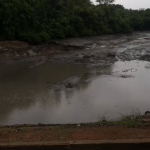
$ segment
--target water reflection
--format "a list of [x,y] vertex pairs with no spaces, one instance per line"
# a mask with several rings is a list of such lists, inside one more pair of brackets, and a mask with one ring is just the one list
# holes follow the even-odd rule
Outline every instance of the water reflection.
[[[60,108],[62,98],[64,94],[62,91],[50,90],[47,87],[47,81],[50,82],[54,83],[61,82],[66,79],[70,77],[75,75],[79,75],[83,73],[84,69],[82,66],[74,65],[58,65],[50,64],[48,63],[41,66],[39,66],[35,68],[29,69],[30,64],[26,63],[23,63],[19,64],[15,64],[3,66],[1,64],[0,69],[0,84],[1,82],[0,91],[0,124],[10,124],[33,123],[37,123],[42,122],[39,118],[34,120],[34,118],[32,115],[32,112],[36,111],[38,117],[38,111],[43,110],[41,111],[45,111],[45,108],[50,109],[50,107],[56,108]],[[23,117],[28,117],[29,118],[31,117],[28,116],[32,116],[29,120],[27,119],[23,119]],[[71,91],[69,94],[70,94],[71,97]],[[30,112],[31,114],[27,113]]]
[[[143,112],[149,109],[150,103],[149,99],[150,95],[149,88],[150,90],[150,69],[148,69],[149,64],[148,62],[134,61],[129,62],[118,62],[107,68],[89,68],[85,73],[84,67],[77,65],[56,65],[48,63],[42,65],[31,69],[29,69],[29,64],[16,64],[5,66],[0,66],[0,84],[1,82],[0,91],[0,124],[3,125],[17,124],[56,123],[70,123],[93,122],[98,121],[98,117],[105,115],[105,116],[113,119],[118,117],[120,113],[129,113],[133,108],[137,108]],[[47,82],[54,83],[59,83],[72,76],[79,76],[82,74],[78,84],[73,88],[62,88],[57,89],[53,88],[47,88]],[[53,84],[49,85],[53,87]]]

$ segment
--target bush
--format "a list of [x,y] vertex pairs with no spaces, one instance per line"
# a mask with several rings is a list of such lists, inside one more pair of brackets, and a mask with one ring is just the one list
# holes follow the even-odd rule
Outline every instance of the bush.
[[27,41],[31,43],[41,43],[49,41],[51,39],[71,37],[84,36],[89,36],[105,34],[120,33],[129,33],[135,30],[150,30],[150,9],[144,10],[130,10],[124,9],[124,7],[120,5],[116,5],[102,4],[96,6],[91,4],[89,0],[28,0],[0,0],[0,39],[7,40],[20,40]]

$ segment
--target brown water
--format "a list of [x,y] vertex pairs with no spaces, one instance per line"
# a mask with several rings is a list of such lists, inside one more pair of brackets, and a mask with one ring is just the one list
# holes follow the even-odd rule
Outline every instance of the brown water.
[[[85,73],[84,67],[79,65],[66,65],[46,63],[40,66],[34,68],[30,68],[28,63],[23,63],[8,65],[0,65],[0,125],[27,124],[33,124],[42,123],[46,124],[65,123],[75,123],[94,122],[99,120],[103,115],[115,120],[119,115],[119,113],[127,113],[131,112],[135,109],[139,109],[142,113],[150,109],[150,62],[138,61],[122,62],[120,61],[107,68],[98,68],[88,69]],[[52,84],[48,86],[46,82],[59,83],[72,76],[78,76],[84,74],[81,78],[79,84],[73,88],[69,89],[65,88],[59,89],[52,88]]]

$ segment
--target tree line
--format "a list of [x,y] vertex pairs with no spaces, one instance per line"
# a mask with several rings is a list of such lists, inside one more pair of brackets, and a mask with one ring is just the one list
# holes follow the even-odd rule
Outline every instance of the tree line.
[[121,5],[117,5],[113,4],[113,0],[96,0],[100,4],[96,5],[92,4],[90,0],[0,0],[0,40],[19,40],[26,41],[32,43],[39,43],[46,42],[52,39],[74,37],[89,36],[105,34],[126,33],[130,33],[134,31],[145,30],[150,30],[150,9],[144,9],[136,10],[126,9]]

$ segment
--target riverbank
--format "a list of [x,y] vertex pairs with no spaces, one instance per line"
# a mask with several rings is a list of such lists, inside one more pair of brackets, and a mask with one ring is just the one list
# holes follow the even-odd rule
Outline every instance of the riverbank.
[[63,141],[64,142],[74,141],[95,140],[108,140],[129,139],[127,140],[134,139],[150,139],[150,127],[149,125],[129,128],[129,127],[118,125],[112,125],[112,126],[96,124],[78,124],[74,125],[58,125],[44,126],[40,125],[34,126],[19,126],[21,127],[16,126],[12,127],[1,127],[0,130],[0,143],[4,143],[7,142],[11,143],[18,142],[38,142],[36,141],[43,142],[52,142],[52,143],[56,141],[59,142]]
[[129,42],[130,41],[134,40],[140,36],[141,36],[141,33],[135,33],[131,35],[126,34],[110,35],[80,38],[72,38],[61,40],[54,40],[46,44],[40,45],[32,45],[25,42],[15,41],[6,41],[0,42],[0,63],[6,63],[20,62],[25,61],[34,62],[38,65],[42,62],[47,62],[47,61],[55,63],[81,64],[89,65],[106,66],[107,66],[116,61],[115,57],[116,57],[117,50],[121,45]]
[[123,61],[136,60],[136,59],[149,61],[149,54],[147,48],[149,45],[149,32],[135,32],[132,34],[125,34],[107,35],[91,37],[75,38],[71,38],[60,40],[53,40],[48,43],[40,45],[32,45],[28,43],[24,42],[16,41],[0,41],[0,63],[7,64],[18,62],[32,62],[36,66],[46,62],[49,62],[63,64],[80,64],[85,65],[89,67],[93,67],[97,66],[104,67],[109,66],[118,60],[118,58]]
[[133,115],[123,116],[119,118],[116,120],[108,120],[104,117],[99,120],[99,122],[75,124],[40,124],[36,125],[32,124],[17,125],[5,126],[0,126],[0,143],[5,143],[9,142],[9,143],[34,142],[50,142],[53,144],[56,142],[60,142],[81,141],[79,142],[86,141],[98,141],[121,140],[125,140],[125,139],[129,140],[146,139],[150,139],[150,115],[145,115],[135,114]]

